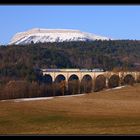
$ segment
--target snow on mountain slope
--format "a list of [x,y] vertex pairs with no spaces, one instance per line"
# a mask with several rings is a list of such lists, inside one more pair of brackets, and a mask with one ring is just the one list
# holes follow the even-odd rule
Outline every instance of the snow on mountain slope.
[[9,44],[29,44],[33,42],[34,43],[43,42],[41,43],[48,42],[56,42],[73,41],[86,41],[99,40],[108,40],[111,38],[96,35],[94,34],[82,32],[78,30],[62,29],[45,29],[36,28],[29,30],[25,32],[22,32],[15,34]]

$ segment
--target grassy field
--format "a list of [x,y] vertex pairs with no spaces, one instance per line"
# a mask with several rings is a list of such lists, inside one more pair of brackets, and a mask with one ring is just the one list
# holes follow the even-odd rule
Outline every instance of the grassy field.
[[48,100],[31,101],[21,102],[16,102],[10,101],[0,102],[0,134],[60,134],[140,134],[140,84],[137,84],[133,86],[128,86],[121,89],[111,90],[87,94],[82,96],[72,97],[56,97],[52,99]]

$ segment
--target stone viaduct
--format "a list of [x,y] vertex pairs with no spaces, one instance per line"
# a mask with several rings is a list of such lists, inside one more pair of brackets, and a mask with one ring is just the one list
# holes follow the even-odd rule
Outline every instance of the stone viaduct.
[[47,71],[47,69],[42,69],[43,76],[44,75],[50,75],[52,79],[52,82],[54,82],[57,77],[61,75],[64,76],[66,81],[68,81],[71,76],[75,75],[77,76],[79,81],[80,81],[84,78],[83,77],[87,75],[91,77],[93,81],[94,80],[100,75],[103,75],[107,80],[110,79],[111,76],[114,75],[118,75],[121,80],[123,78],[128,75],[134,76],[132,77],[136,80],[135,81],[139,78],[140,74],[140,72],[134,71],[136,72],[132,71],[134,72],[125,71],[127,72],[115,72],[109,71],[101,72],[97,71],[99,72],[87,71],[80,71],[79,69],[79,71],[71,69],[60,69],[60,71]]
[[60,78],[61,80],[65,80],[67,84],[68,82],[71,78],[72,76],[77,77],[77,81],[78,79],[80,83],[81,82],[83,78],[88,76],[89,77],[91,78],[93,84],[93,88],[96,80],[99,76],[103,76],[106,80],[106,87],[108,87],[108,83],[111,77],[114,76],[118,76],[120,81],[125,79],[125,77],[130,76],[135,80],[133,81],[137,82],[139,79],[140,81],[140,72],[134,71],[119,72],[105,71],[106,72],[102,71],[94,71],[88,70],[72,69],[60,69],[53,71],[53,69],[50,71],[49,71],[46,69],[42,69],[42,72],[44,76],[49,76],[51,78],[52,82],[54,82],[58,79]]

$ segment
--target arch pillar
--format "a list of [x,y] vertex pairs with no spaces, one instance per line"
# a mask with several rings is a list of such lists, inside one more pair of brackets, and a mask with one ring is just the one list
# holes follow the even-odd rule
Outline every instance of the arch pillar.
[[110,78],[106,77],[106,88],[110,87],[109,86],[108,83],[109,85],[109,79]]
[[94,92],[95,86],[95,78],[92,78],[92,87],[91,92]]
[[55,77],[53,75],[52,77],[52,81],[54,84],[55,80]]
[[134,76],[135,81],[137,81],[137,73],[135,71]]

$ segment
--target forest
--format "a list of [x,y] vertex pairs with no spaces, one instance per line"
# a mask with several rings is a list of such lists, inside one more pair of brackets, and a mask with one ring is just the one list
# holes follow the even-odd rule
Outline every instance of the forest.
[[[108,71],[112,71],[114,70],[121,71],[121,70],[125,71],[129,70],[130,71],[140,71],[140,41],[136,40],[111,40],[107,41],[95,40],[97,41],[77,42],[69,42],[39,43],[35,44],[33,43],[26,45],[4,45],[0,46],[0,84],[1,88],[5,87],[9,82],[14,81],[23,81],[28,83],[32,83],[32,85],[43,83],[42,82],[43,77],[39,70],[41,68],[84,68],[88,69],[101,68]],[[43,84],[42,86],[41,88],[43,88]]]

